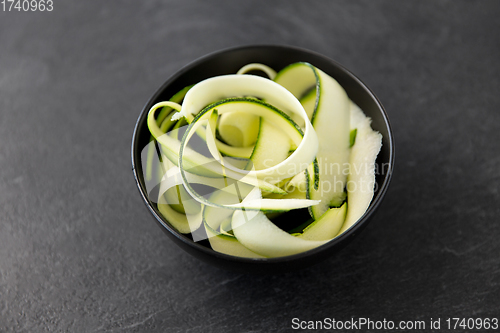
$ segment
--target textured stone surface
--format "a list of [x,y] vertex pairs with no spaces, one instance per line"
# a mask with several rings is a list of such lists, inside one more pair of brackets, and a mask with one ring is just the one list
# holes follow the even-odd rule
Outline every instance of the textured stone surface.
[[[289,330],[294,316],[304,320],[367,318],[374,320],[427,320],[439,317],[500,317],[500,230],[499,219],[500,153],[500,98],[500,38],[500,1],[433,1],[237,1],[147,1],[143,2],[55,1],[53,13],[0,12],[0,332],[264,332]],[[133,127],[142,106],[164,80],[182,66],[200,56],[222,48],[255,43],[289,44],[314,50],[339,61],[369,85],[384,104],[392,122],[396,140],[396,167],[392,185],[379,212],[365,231],[335,257],[308,270],[280,276],[250,276],[226,272],[197,261],[169,241],[155,223],[141,201],[132,176],[129,152]]]

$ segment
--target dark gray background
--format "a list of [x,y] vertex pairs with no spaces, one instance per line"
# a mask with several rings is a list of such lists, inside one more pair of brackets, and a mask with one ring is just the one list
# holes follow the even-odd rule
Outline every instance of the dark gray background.
[[[53,13],[0,12],[0,332],[265,332],[290,330],[293,317],[305,320],[368,318],[375,320],[426,320],[451,317],[500,317],[499,166],[500,92],[500,1],[81,1],[55,0]],[[300,272],[278,276],[250,276],[223,271],[203,263],[183,252],[162,233],[141,200],[131,172],[130,149],[133,127],[141,109],[153,92],[177,69],[203,55],[229,46],[276,43],[308,48],[335,59],[360,77],[379,96],[392,121],[396,142],[396,169],[387,197],[369,226],[346,248],[326,262]]]

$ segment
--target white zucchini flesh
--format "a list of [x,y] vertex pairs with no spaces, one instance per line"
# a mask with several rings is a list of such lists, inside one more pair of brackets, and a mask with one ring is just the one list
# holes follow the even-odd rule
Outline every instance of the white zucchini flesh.
[[[207,157],[188,147],[184,144],[182,151],[182,170],[188,170],[190,174],[196,175],[208,178],[220,178],[224,173],[220,165],[214,159]],[[178,140],[176,134],[179,129],[175,129],[167,134],[162,132],[158,126],[154,118],[154,112],[158,107],[163,107],[166,102],[162,102],[155,105],[150,111],[148,118],[148,125],[152,134],[160,145],[160,149],[163,155],[177,165],[179,165],[179,160],[181,156],[181,141]],[[275,193],[284,193],[283,190],[271,184],[252,176],[247,176],[228,170],[226,174],[243,182],[247,182],[252,185],[261,187],[267,191]]]
[[[141,158],[144,170],[146,170],[144,179],[145,179],[148,195],[152,189],[156,186],[159,178],[160,180],[162,175],[157,179],[153,177],[153,166],[159,167],[159,160],[157,154],[155,153],[156,147],[153,134],[151,135],[151,139],[148,145],[148,149],[144,149]],[[163,107],[156,118],[156,122],[159,127],[161,132],[164,133],[168,131],[180,122],[173,121],[172,118],[177,111],[172,108],[167,106],[168,107]],[[169,100],[169,102],[180,103],[187,92],[192,86],[187,86],[172,96]]]
[[[230,170],[226,172],[228,176],[235,178],[245,176],[240,180],[248,181],[252,184],[270,192],[279,193],[283,190],[257,178],[261,176],[276,182],[290,174],[291,175],[299,168],[303,168],[313,160],[317,145],[317,137],[311,125],[309,129],[305,131],[302,138],[300,129],[281,112],[277,109],[254,99],[244,99],[240,100],[232,100],[214,104],[210,107],[204,109],[204,116],[208,117],[208,112],[216,106],[220,114],[231,111],[235,103],[240,102],[239,110],[265,117],[275,124],[281,126],[294,141],[298,147],[286,160],[273,167],[262,170],[248,172],[244,170]],[[154,111],[163,106],[180,107],[169,102],[162,102],[155,105],[150,111],[148,118],[148,125],[152,134],[161,145],[162,153],[175,163],[183,163],[182,170],[188,170],[192,173],[208,177],[216,177],[222,175],[222,170],[213,160],[185,146],[200,124],[196,122],[190,124],[184,136],[181,149],[181,142],[170,135],[164,134],[159,128],[154,118]],[[302,110],[303,116],[308,117],[299,102],[299,111]],[[176,157],[180,159],[181,150],[183,154],[182,161],[177,162]],[[258,78],[265,81],[273,82],[265,79]],[[200,118],[196,120],[204,120]]]
[[[312,65],[304,62],[296,62],[280,70],[274,79],[275,82],[284,87],[294,95],[299,100],[306,96],[304,95],[314,87],[317,92],[319,88],[317,85],[317,76]],[[298,126],[303,126],[304,124],[303,120],[292,115],[292,119],[300,125]],[[314,97],[313,109],[316,109],[317,96]],[[308,120],[312,120],[312,115],[309,111]]]
[[[247,201],[244,207],[246,209],[256,209],[270,211],[281,211],[289,209],[298,208],[302,205],[305,205],[302,207],[307,207],[312,204],[316,204],[320,201],[316,202],[307,199],[301,200],[283,200],[261,199],[253,202]],[[230,164],[227,159],[222,156],[216,147],[215,140],[215,134],[218,115],[218,111],[215,109],[209,111],[209,118],[206,129],[208,134],[207,137],[207,143],[209,151],[215,159],[224,169],[224,175],[226,175],[226,167],[236,171],[239,170]],[[252,156],[257,155],[255,160],[258,164],[261,158],[264,162],[264,165],[267,161],[266,158],[272,158],[266,155],[267,149],[262,145],[268,143],[267,141],[275,139],[276,134],[273,135],[275,128],[268,124],[270,127],[263,127],[262,125],[265,120],[261,120],[261,123],[259,135],[259,141],[261,144],[257,144],[253,153]],[[204,199],[196,195],[195,197],[199,198],[205,204],[218,206],[218,204]],[[225,205],[225,207],[234,208],[239,207],[244,208],[239,202],[231,205]],[[289,141],[287,136],[283,134],[284,140]],[[270,204],[270,208],[266,209],[266,204]],[[246,194],[238,193],[244,197]],[[188,189],[192,188],[188,185],[186,185]],[[229,185],[226,182],[226,189]],[[236,182],[235,186],[238,186],[238,182]],[[288,147],[285,152],[288,153]],[[271,133],[268,131],[274,131]]]
[[[314,219],[318,219],[329,209],[331,204],[338,206],[345,200],[345,187],[348,169],[350,146],[350,130],[349,99],[345,91],[337,81],[322,71],[307,63],[297,63],[289,66],[279,72],[275,80],[293,93],[298,98],[303,98],[311,116],[311,121],[319,138],[319,145],[317,157],[319,164],[319,186],[315,189],[312,177],[316,177],[314,170],[310,169],[309,174],[311,178],[309,182],[308,197],[315,200],[321,199],[321,204],[311,207],[311,214]],[[313,104],[311,86],[315,86],[316,97]],[[312,113],[310,109],[314,105]]]
[[[149,196],[151,192],[158,183],[162,176],[162,175],[156,176],[158,175],[153,174],[153,169],[157,168],[160,173],[162,171],[160,166],[161,162],[156,152],[156,144],[152,139],[147,145],[141,152],[141,161],[144,172],[144,178],[146,189],[148,196]],[[161,124],[163,130],[167,130],[176,124],[172,122],[170,120],[174,113],[173,110]],[[153,134],[152,137],[154,139]]]
[[348,206],[346,219],[341,229],[339,235],[352,226],[363,216],[370,204],[374,195],[375,181],[375,162],[382,145],[382,135],[371,128],[371,119],[367,117],[359,107],[351,102],[351,126],[357,129],[355,142],[351,149],[350,160],[350,171],[347,182],[347,194]]
[[[253,170],[249,171],[235,168],[230,165],[220,165],[221,158],[219,153],[214,153],[214,144],[210,145],[210,141],[209,136],[213,140],[213,131],[207,131],[207,141],[210,152],[221,169],[220,174],[241,181],[260,187],[267,191],[274,192],[276,187],[268,189],[258,177],[265,177],[266,180],[277,182],[304,169],[311,163],[314,158],[310,151],[307,151],[306,144],[313,144],[312,149],[314,153],[314,150],[317,138],[315,135],[308,136],[306,131],[303,137],[300,129],[286,115],[275,108],[265,103],[255,99],[244,99],[228,99],[209,105],[198,114],[192,121],[183,137],[179,153],[179,167],[182,179],[186,189],[193,197],[201,203],[208,205],[214,205],[212,203],[192,189],[189,185],[186,175],[186,171],[183,165],[183,152],[189,141],[199,125],[201,120],[208,120],[215,108],[221,115],[234,109],[234,104],[238,104],[238,110],[244,110],[269,120],[276,124],[281,124],[280,128],[284,130],[291,138],[295,142],[301,141],[297,149],[284,161],[273,167],[267,168],[263,170]],[[281,200],[276,203],[277,210],[281,211],[286,208],[286,205],[290,204],[289,209],[313,205],[319,202],[315,200],[294,200],[288,203]],[[252,209],[259,207],[257,202],[251,202],[252,206],[244,207]],[[265,206],[266,200],[262,200],[261,209],[266,210]],[[306,115],[303,109],[300,105],[303,115]],[[189,90],[191,91],[195,90],[196,86]],[[244,208],[242,206],[233,206],[236,207]],[[278,86],[273,82],[274,87]],[[277,191],[274,193],[281,193]]]
[[310,120],[312,118],[316,105],[316,89],[312,89],[302,97],[299,100],[304,108]]
[[[296,150],[292,153],[288,159],[271,168],[250,172],[256,177],[278,180],[292,176],[290,169],[290,164],[295,167],[295,173],[302,171],[310,163],[314,160],[317,151],[318,139],[305,111],[300,103],[293,95],[280,85],[270,80],[251,75],[224,75],[205,80],[199,83],[189,90],[182,105],[182,111],[172,117],[174,120],[184,116],[191,122],[194,118],[193,114],[197,114],[207,105],[215,100],[220,100],[232,96],[245,96],[250,95],[258,97],[265,100],[267,105],[271,105],[276,109],[295,114],[301,117],[306,123],[303,137]],[[260,114],[261,117],[266,117],[273,122],[272,117],[276,118],[276,113],[268,113]],[[252,107],[239,111],[251,112]],[[217,107],[220,114],[223,114],[222,107]]]
[[[221,153],[225,156],[243,159],[249,159],[254,149],[254,146],[241,147],[237,147],[229,145],[221,141],[216,138],[215,140],[217,148]],[[202,138],[202,139],[206,141],[206,134],[205,129],[201,128],[195,132]]]
[[[159,212],[181,233],[192,233],[196,242],[201,234],[195,232],[202,223],[212,248],[216,251],[240,257],[259,258],[288,256],[310,250],[322,245],[344,232],[363,216],[373,197],[375,176],[374,163],[381,146],[381,135],[370,128],[370,121],[356,105],[350,101],[342,87],[327,74],[307,63],[295,63],[277,73],[266,65],[250,64],[241,69],[237,75],[225,75],[208,79],[184,90],[182,106],[172,101],[158,103],[149,112],[148,125],[164,156],[162,164],[167,171],[162,176],[158,199]],[[309,208],[314,221],[300,233],[291,235],[274,225],[265,214],[282,212],[305,207]],[[196,133],[206,142],[206,150],[201,154],[189,142]],[[165,134],[181,116],[189,123],[181,136],[179,122],[169,133]],[[261,70],[277,82],[252,75],[240,75],[253,70]],[[212,188],[209,194],[200,194],[195,184],[202,184]],[[157,108],[164,108],[155,120],[154,112]],[[145,171],[151,173],[149,154]],[[352,132],[357,136],[351,148]],[[150,146],[148,152],[154,152],[154,146]],[[350,165],[350,174],[345,168]]]
[[[164,155],[177,165],[178,161],[178,153],[180,148],[179,133],[180,128],[176,128],[167,134],[165,129],[161,129],[155,118],[155,114],[156,110],[162,108],[162,110],[168,108],[173,108],[177,111],[168,116],[172,120],[182,107],[176,103],[168,101],[169,102],[161,102],[154,105],[149,112],[147,122],[152,136],[157,140]],[[211,170],[206,168],[206,164],[211,162],[203,156],[188,148],[184,154],[190,158],[186,158],[186,167],[200,175],[211,176],[218,175],[218,171]],[[233,147],[225,144],[216,139],[217,148],[227,156],[245,158],[249,158],[253,151],[253,147]],[[197,133],[201,138],[205,140],[205,131],[198,131]],[[153,144],[148,152],[148,157],[153,156],[154,148]]]
[[[245,247],[233,236],[220,231],[223,223],[227,222],[229,219],[229,226],[234,211],[224,208],[209,206],[204,206],[202,215],[204,227],[209,241],[212,248],[216,251],[230,255],[253,258],[261,258],[264,257],[252,251]],[[248,195],[250,188],[241,188],[241,193],[235,192],[220,192],[214,193],[210,196],[210,200],[217,203],[221,206],[239,203],[241,202],[241,195]]]
[[336,81],[321,70],[317,69],[318,74],[320,81],[320,95],[318,107],[313,115],[313,125],[320,139],[319,148],[317,156],[319,163],[319,176],[320,180],[318,189],[309,186],[309,198],[316,200],[321,198],[322,203],[311,208],[314,218],[317,219],[325,213],[329,208],[331,204],[338,205],[345,199],[345,188],[348,171],[350,148],[350,128],[349,99],[345,91]]
[[251,71],[260,71],[264,72],[272,81],[276,76],[277,74],[275,70],[266,65],[258,63],[251,63],[244,66],[239,70],[238,70],[237,74],[243,74],[247,73]]
[[157,206],[160,212],[174,227],[175,229],[184,234],[190,233],[194,233],[200,226],[202,221],[202,214],[201,210],[195,214],[184,214],[180,213],[173,209],[162,195],[159,199]]
[[[171,186],[168,190],[164,190],[160,184],[160,188],[157,205],[159,211],[178,231],[184,234],[193,233],[199,228],[202,222],[202,208],[200,204],[191,198],[185,190],[182,185]],[[165,170],[170,170],[176,166],[168,159],[164,159],[163,163]],[[177,205],[180,205],[184,211],[184,214],[173,208]],[[170,191],[173,195],[168,195]]]
[[211,246],[213,250],[222,253],[238,257],[253,258],[266,258],[250,250],[244,246],[234,237],[229,236],[224,234],[216,233],[212,230],[205,226],[207,235]]
[[225,192],[232,193],[235,191],[241,191],[249,186],[245,181],[238,180],[221,177],[222,178],[212,178],[186,173],[183,180],[180,168],[174,166],[166,172],[160,184],[159,195],[162,195],[174,186],[182,184],[193,199],[205,205],[235,210],[236,209],[259,210],[269,212],[279,212],[288,211],[294,209],[305,208],[319,203],[319,200],[299,199],[272,199],[248,200],[244,203],[227,204],[222,206],[220,204],[211,201],[195,192],[195,195],[191,194],[194,192],[191,184],[202,184],[212,188],[210,193]]
[[221,138],[231,146],[236,147],[247,147],[252,146],[256,142],[259,130],[259,117],[245,112],[235,111],[236,112],[227,113],[221,116],[219,121],[218,128]]
[[[279,257],[291,255],[299,253],[313,249],[326,243],[329,240],[323,241],[307,240],[293,236],[279,228],[270,221],[263,212],[251,212],[238,210],[234,212],[232,219],[232,226],[233,232],[238,241],[247,248],[254,252],[267,257]],[[242,201],[251,200],[258,200],[261,196],[260,190],[256,188]]]
[[219,229],[220,233],[226,235],[233,237],[234,237],[231,227],[231,219],[229,218],[227,218],[220,224]]
[[257,141],[255,145],[254,150],[250,158],[251,163],[250,165],[256,170],[262,170],[279,164],[287,158],[291,145],[290,138],[281,130],[265,119],[261,118],[260,123]]
[[[194,200],[192,198],[187,192],[181,184],[172,186],[166,189],[161,186],[165,184],[160,183],[159,199],[159,203],[162,195],[164,201],[171,206],[171,208],[178,212],[182,214],[189,215],[194,215],[198,213],[201,209],[201,204]],[[173,163],[167,159],[162,162],[166,165],[170,166],[167,170],[174,167]]]
[[284,87],[298,99],[302,98],[310,89],[317,86],[317,78],[315,72],[310,69],[314,66],[304,62],[298,62],[290,65],[284,68],[278,73],[274,79],[274,81]]
[[321,241],[324,240],[331,240],[337,236],[345,220],[347,208],[347,204],[345,202],[341,207],[337,208],[331,208],[326,212],[317,220],[316,220],[303,230],[302,234],[296,237],[303,239]]
[[[210,113],[215,111],[222,116],[236,108],[238,110],[243,110],[247,113],[261,117],[266,123],[262,132],[264,144],[257,150],[255,146],[252,154],[265,153],[265,144],[269,144],[270,140],[277,139],[288,144],[286,150],[287,156],[291,142],[298,146],[303,140],[303,132],[287,115],[267,104],[258,100],[242,98],[243,99],[228,99],[209,106],[199,114],[203,118],[209,119],[211,117]],[[294,175],[294,170],[284,171],[285,167],[295,166],[299,167],[297,162],[301,161],[299,156],[292,156],[285,161],[280,161],[282,165],[282,169],[276,170],[269,168],[262,170],[250,171],[234,167],[230,164],[226,166],[229,169],[240,174],[265,177],[267,181],[275,183],[283,179],[288,175]],[[206,140],[212,157],[218,161],[220,160],[220,154],[213,143],[215,136],[215,126],[212,124],[211,132],[207,130]],[[198,124],[194,123],[189,135],[184,140],[188,141],[191,137],[193,132]],[[282,129],[279,131],[275,131],[273,126]],[[301,160],[303,164],[310,162],[307,160]]]
[[[271,80],[252,75],[242,75],[232,74],[214,77],[201,81],[190,89],[187,93],[182,104],[182,110],[174,116],[173,120],[177,120],[184,116],[190,122],[205,106],[216,101],[239,96],[253,96],[265,101],[280,110],[288,114],[296,114],[302,118],[307,117],[303,108],[297,98],[293,98],[290,92],[282,86]],[[307,136],[308,126],[305,130]]]

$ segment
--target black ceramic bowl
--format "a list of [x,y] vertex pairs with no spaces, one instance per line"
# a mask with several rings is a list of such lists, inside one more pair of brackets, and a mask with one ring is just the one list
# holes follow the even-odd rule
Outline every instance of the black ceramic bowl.
[[[240,47],[224,50],[204,56],[181,69],[163,84],[145,105],[137,121],[133,135],[131,154],[133,171],[139,191],[146,205],[163,231],[180,247],[197,258],[220,267],[241,272],[264,273],[280,273],[300,269],[317,263],[335,254],[363,229],[367,224],[380,204],[387,190],[390,181],[394,163],[394,146],[393,137],[388,117],[381,103],[368,87],[346,69],[331,59],[314,52],[294,47],[261,45]],[[335,78],[344,88],[349,96],[372,120],[372,128],[383,135],[383,145],[376,162],[381,170],[376,176],[376,191],[368,210],[358,222],[340,236],[322,246],[306,252],[285,257],[266,259],[254,259],[235,257],[213,251],[206,242],[194,242],[188,235],[184,235],[175,230],[171,225],[159,212],[156,205],[147,197],[141,162],[141,151],[149,141],[150,135],[146,122],[148,112],[155,103],[166,100],[182,88],[213,76],[236,73],[238,69],[247,64],[255,62],[265,64],[278,71],[288,65],[298,61],[308,62]]]

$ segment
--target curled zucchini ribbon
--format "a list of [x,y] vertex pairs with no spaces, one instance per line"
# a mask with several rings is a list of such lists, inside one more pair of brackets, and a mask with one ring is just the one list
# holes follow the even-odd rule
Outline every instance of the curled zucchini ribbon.
[[[346,215],[351,226],[356,220],[370,196],[359,196],[365,203],[352,211],[346,202],[346,174],[339,178],[340,186],[330,193],[322,181],[337,181],[338,173],[330,176],[320,160],[327,157],[348,164],[351,149],[350,110],[353,104],[335,80],[310,64],[296,62],[278,73],[263,64],[249,64],[235,74],[213,77],[183,89],[169,100],[155,104],[149,112],[147,123],[153,138],[142,153],[144,176],[149,199],[156,203],[161,214],[181,233],[190,233],[195,241],[207,238],[215,251],[237,256],[254,258],[288,256],[315,248],[334,238],[345,225]],[[271,222],[268,216],[307,207],[313,219],[301,232],[293,234],[284,231]],[[271,79],[242,74],[255,70],[263,72]],[[363,123],[361,133],[373,134],[368,121]]]

